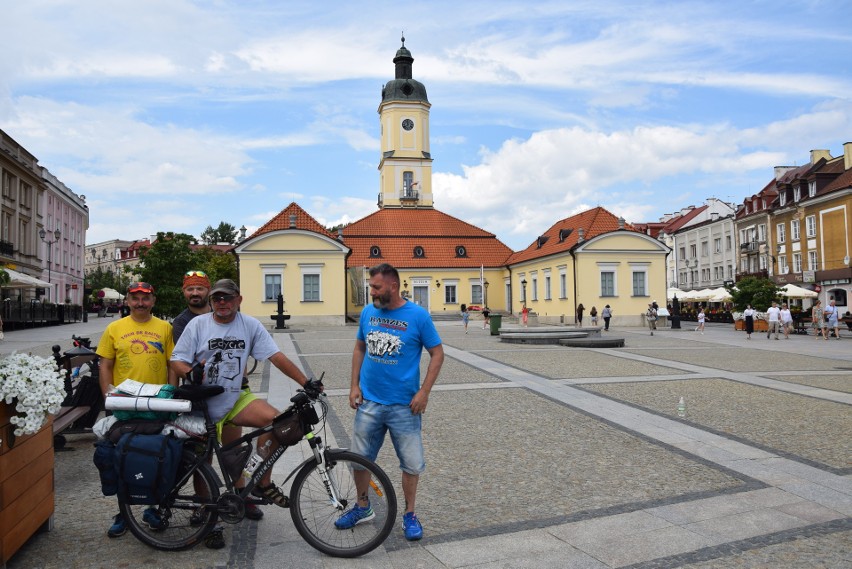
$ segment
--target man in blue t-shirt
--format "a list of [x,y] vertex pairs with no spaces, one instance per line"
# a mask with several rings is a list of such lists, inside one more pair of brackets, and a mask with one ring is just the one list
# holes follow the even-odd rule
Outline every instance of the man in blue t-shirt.
[[[369,270],[369,287],[373,304],[365,307],[361,314],[352,363],[352,373],[349,399],[350,405],[356,412],[352,442],[353,451],[374,461],[389,430],[402,472],[402,487],[405,500],[403,527],[406,540],[422,539],[422,526],[414,512],[417,486],[425,465],[421,432],[421,418],[426,409],[430,392],[438,377],[444,358],[441,340],[429,314],[425,309],[400,296],[400,279],[397,270],[389,264],[381,264]],[[367,496],[370,474],[367,470],[354,470],[353,474],[358,492],[358,502],[334,523],[338,529],[345,530],[375,517]],[[429,352],[430,360],[424,381],[420,384],[420,361],[423,348]]]

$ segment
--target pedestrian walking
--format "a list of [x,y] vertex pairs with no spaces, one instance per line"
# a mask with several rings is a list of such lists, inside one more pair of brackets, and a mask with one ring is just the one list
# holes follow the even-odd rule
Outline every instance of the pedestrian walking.
[[815,330],[815,339],[818,339],[821,334],[825,340],[828,340],[824,316],[824,311],[820,300],[817,298],[812,309],[812,326]]
[[771,305],[767,310],[768,327],[767,330],[767,339],[770,339],[771,334],[774,332],[776,340],[779,340],[779,330],[781,326],[780,314],[780,310],[778,307],[777,302],[773,301]]
[[522,323],[524,327],[528,327],[528,315],[529,311],[528,307],[524,306],[522,309],[521,313],[521,317]]
[[703,336],[705,325],[705,317],[706,319],[705,313],[703,307],[701,307],[698,314],[697,319],[698,325],[694,331],[699,331]]
[[485,306],[482,311],[483,317],[483,329],[487,329],[490,325],[490,309],[486,306]]
[[601,314],[604,321],[605,327],[605,331],[609,331],[611,316],[612,318],[612,310],[609,304],[606,304]]
[[464,329],[464,333],[467,334],[468,332],[469,316],[469,312],[467,308],[466,304],[461,304],[461,315]]
[[825,328],[827,332],[829,329],[833,329],[833,334],[838,340],[840,339],[839,330],[839,324],[838,311],[835,300],[831,299],[828,305],[824,310]]
[[752,335],[754,331],[754,320],[756,312],[749,303],[743,313],[745,324],[745,330],[747,334],[747,340],[750,340]]
[[578,327],[582,327],[582,321],[585,308],[584,307],[582,303],[581,303],[577,306],[576,311],[576,324]]
[[650,335],[653,336],[656,329],[656,324],[658,316],[657,310],[654,306],[654,303],[649,303],[647,312],[646,313],[646,317],[650,331]]
[[789,339],[789,335],[792,330],[793,324],[793,319],[792,314],[789,308],[787,303],[783,303],[781,309],[780,313],[781,323],[782,330],[786,339]]
[[595,306],[593,306],[590,311],[589,313],[591,321],[591,325],[593,326],[597,326],[598,322],[598,312]]

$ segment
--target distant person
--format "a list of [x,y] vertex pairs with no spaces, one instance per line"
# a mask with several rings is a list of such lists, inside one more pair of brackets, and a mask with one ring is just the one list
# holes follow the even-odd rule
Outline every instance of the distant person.
[[698,325],[694,331],[699,331],[703,335],[704,333],[706,316],[703,307],[699,308],[699,312],[697,317]]
[[751,340],[751,336],[754,332],[754,320],[756,312],[749,303],[743,313],[745,324],[745,330],[747,334],[747,340]]
[[825,324],[824,313],[823,308],[819,299],[816,299],[812,311],[812,326],[815,330],[815,339],[818,339],[821,334],[825,340],[828,340]]
[[598,322],[598,312],[595,306],[593,306],[589,313],[592,327],[593,326],[597,326]]
[[793,319],[792,314],[787,303],[783,303],[780,312],[781,325],[783,333],[784,333],[785,339],[789,339],[789,335],[792,330],[793,326]]
[[526,327],[528,326],[528,317],[529,311],[528,307],[524,306],[522,309],[521,314],[521,318],[523,326]]
[[[844,315],[843,319],[846,324],[849,331],[852,332],[852,313],[851,313],[847,310],[844,314]],[[1,322],[0,322],[1,325],[3,323]]]
[[578,327],[582,327],[582,321],[585,308],[584,307],[582,303],[581,303],[577,306],[576,311],[576,323]]
[[605,331],[608,331],[610,326],[610,322],[612,315],[612,309],[608,303],[604,308],[601,313],[605,326]]
[[466,304],[461,304],[461,313],[464,330],[465,334],[469,333],[468,332],[469,316],[469,312],[467,308]]
[[484,318],[483,329],[485,329],[489,327],[490,323],[490,309],[486,306],[485,306],[482,311],[483,317]]
[[779,341],[779,330],[781,326],[780,314],[780,310],[778,307],[777,302],[773,301],[771,305],[767,310],[768,327],[767,330],[767,339],[770,339],[771,334],[775,333],[775,339]]
[[656,329],[656,324],[658,316],[657,310],[654,306],[654,303],[649,303],[647,311],[645,315],[650,329],[650,335],[653,336]]
[[833,329],[833,334],[838,340],[840,339],[839,332],[839,324],[838,311],[835,300],[831,299],[824,311],[825,325],[826,330]]

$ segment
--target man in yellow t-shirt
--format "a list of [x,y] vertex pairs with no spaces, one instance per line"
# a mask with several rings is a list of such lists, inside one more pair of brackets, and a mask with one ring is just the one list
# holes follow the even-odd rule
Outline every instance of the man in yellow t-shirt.
[[[156,300],[153,286],[143,282],[130,283],[127,289],[127,304],[130,308],[130,315],[109,324],[98,344],[97,353],[99,357],[100,386],[104,395],[128,378],[144,383],[177,385],[177,378],[168,365],[174,346],[171,324],[153,316],[152,311]],[[106,534],[111,538],[123,535],[126,531],[126,523],[120,512]],[[155,529],[163,524],[155,508],[150,508],[143,514],[143,521]]]

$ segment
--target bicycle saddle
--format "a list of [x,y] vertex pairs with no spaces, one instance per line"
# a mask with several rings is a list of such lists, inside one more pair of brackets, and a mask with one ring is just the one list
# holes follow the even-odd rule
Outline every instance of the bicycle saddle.
[[220,385],[192,385],[191,384],[177,387],[174,392],[174,398],[192,401],[198,401],[215,396],[224,392],[224,387]]

